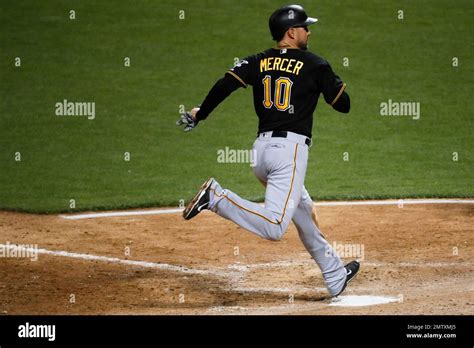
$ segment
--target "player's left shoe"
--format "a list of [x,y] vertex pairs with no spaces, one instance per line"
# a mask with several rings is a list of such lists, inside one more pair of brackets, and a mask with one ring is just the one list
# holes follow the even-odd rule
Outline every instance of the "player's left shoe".
[[336,297],[338,296],[344,291],[348,284],[352,279],[354,279],[358,272],[360,267],[360,263],[354,260],[344,266],[346,271],[346,279],[343,287],[341,291],[332,297]]
[[184,219],[188,220],[199,214],[202,210],[209,209],[210,197],[210,192],[211,186],[215,180],[211,176],[201,187],[199,191],[187,206],[183,212]]

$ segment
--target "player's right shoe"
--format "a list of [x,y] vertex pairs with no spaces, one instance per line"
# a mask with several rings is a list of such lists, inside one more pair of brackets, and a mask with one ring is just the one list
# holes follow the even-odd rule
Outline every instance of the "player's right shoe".
[[355,278],[358,272],[360,267],[360,263],[354,260],[344,266],[346,270],[346,279],[343,287],[340,292],[333,296],[335,297],[339,296],[345,289],[350,281]]
[[183,212],[184,219],[188,220],[199,214],[202,210],[209,209],[210,197],[210,193],[211,185],[215,182],[214,178],[210,177],[201,187],[199,191],[187,206]]

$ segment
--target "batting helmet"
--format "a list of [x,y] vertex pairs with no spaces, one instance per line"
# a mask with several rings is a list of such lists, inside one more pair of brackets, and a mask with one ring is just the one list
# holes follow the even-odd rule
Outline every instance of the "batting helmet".
[[298,5],[289,5],[276,10],[270,17],[269,22],[270,31],[274,40],[279,41],[281,40],[288,29],[294,27],[306,26],[317,22],[317,19],[315,18],[308,17],[305,11],[302,6]]

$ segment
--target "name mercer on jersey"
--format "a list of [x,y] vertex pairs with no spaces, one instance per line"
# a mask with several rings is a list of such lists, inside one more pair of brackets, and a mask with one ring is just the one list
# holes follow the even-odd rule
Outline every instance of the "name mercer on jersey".
[[275,57],[270,57],[260,60],[260,72],[277,70],[294,74],[299,76],[299,73],[304,64],[304,63],[298,60],[294,59]]

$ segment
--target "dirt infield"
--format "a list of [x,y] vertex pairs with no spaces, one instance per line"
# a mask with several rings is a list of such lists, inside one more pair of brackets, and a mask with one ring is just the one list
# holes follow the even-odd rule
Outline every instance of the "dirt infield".
[[[305,251],[292,224],[281,242],[270,242],[259,238],[210,212],[206,212],[190,221],[184,221],[179,213],[156,215],[67,220],[60,217],[0,212],[0,245],[18,244],[35,245],[44,250],[34,262],[29,257],[0,257],[0,314],[306,314],[474,314],[474,204],[419,205],[352,206],[318,207],[321,228],[328,240],[344,246],[355,243],[363,253],[360,273],[343,295],[371,295],[396,297],[396,302],[364,307],[335,307],[327,296],[319,269]],[[47,254],[46,251],[65,251],[71,254]],[[89,258],[82,254],[95,255]]]

